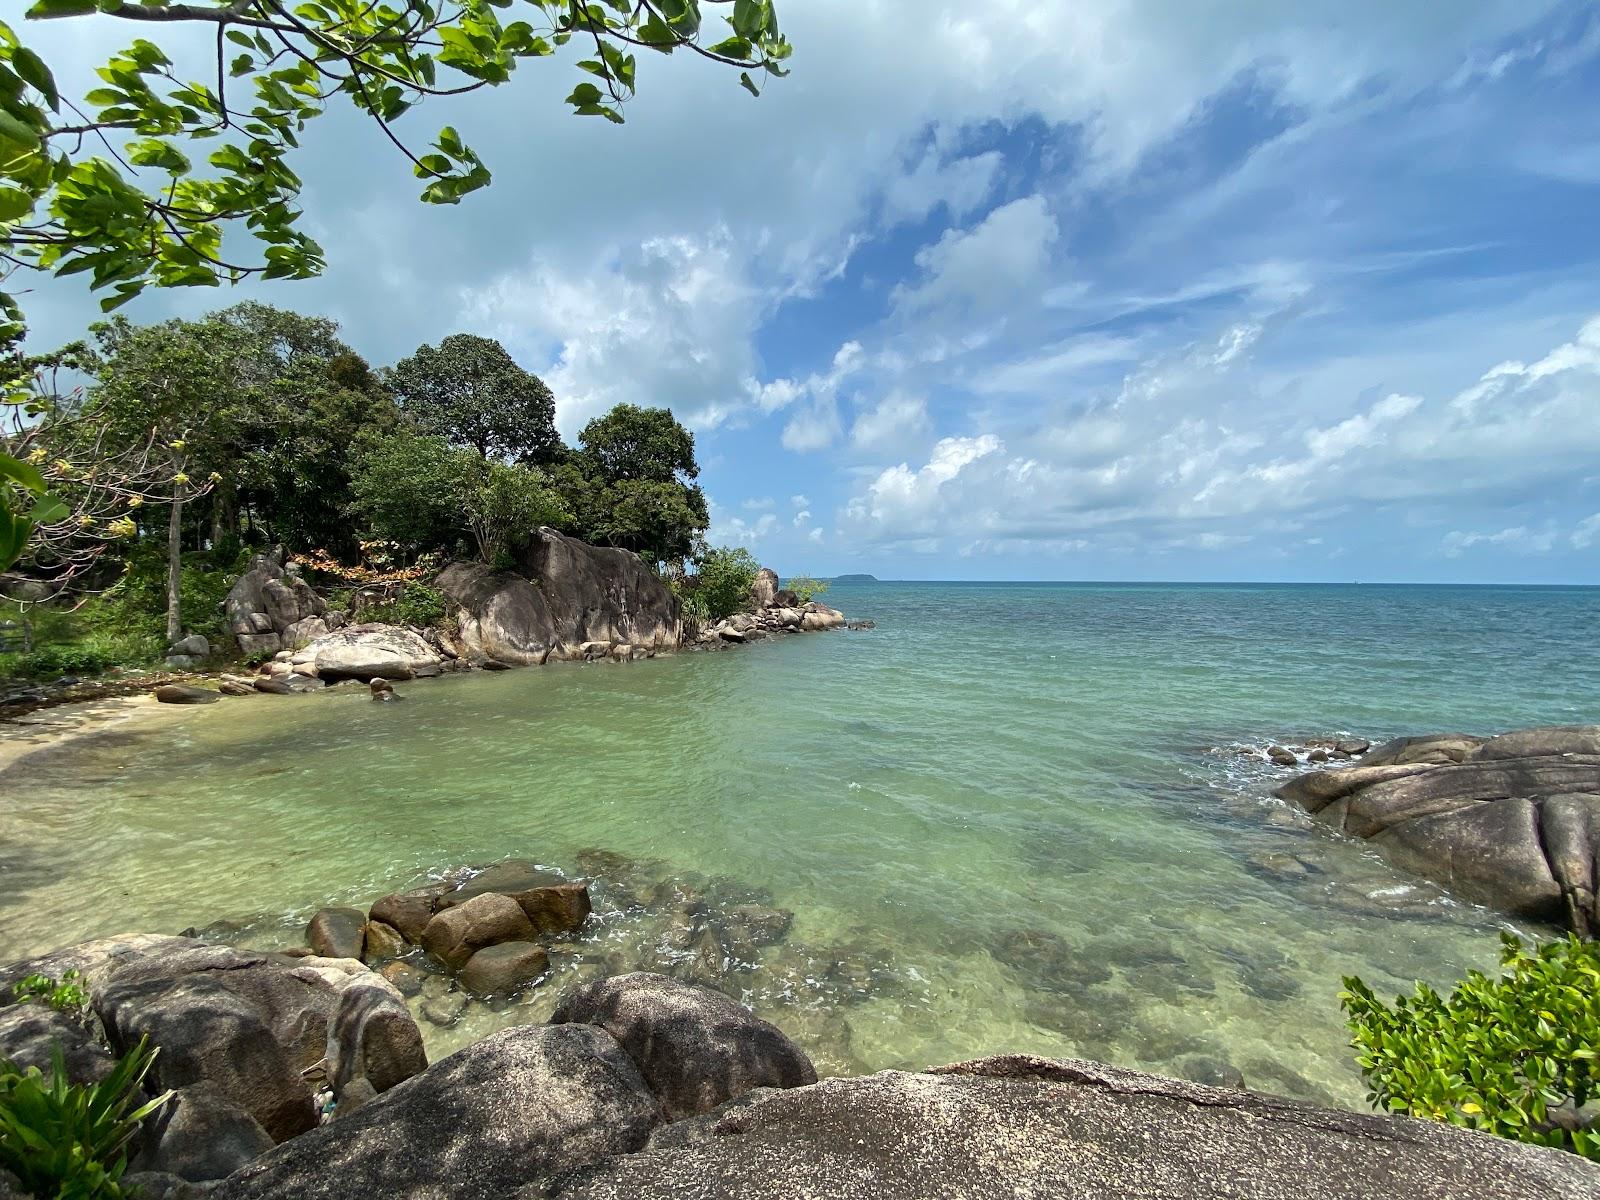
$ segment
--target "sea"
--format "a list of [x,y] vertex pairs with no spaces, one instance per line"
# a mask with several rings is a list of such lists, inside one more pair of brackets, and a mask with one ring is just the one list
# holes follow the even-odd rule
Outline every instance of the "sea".
[[[0,961],[113,932],[196,930],[213,939],[269,948],[299,944],[309,914],[510,857],[592,881],[596,912],[587,929],[553,948],[550,976],[522,996],[471,1005],[451,1024],[422,1021],[434,1057],[504,1026],[546,1017],[563,986],[611,970],[658,969],[724,988],[796,1038],[827,1075],[910,1068],[1010,1052],[1090,1059],[1360,1108],[1366,1104],[1338,997],[1351,974],[1389,995],[1496,966],[1501,931],[1546,938],[1387,866],[1366,846],[1325,831],[1271,795],[1294,771],[1261,755],[1268,744],[1600,722],[1600,588],[1102,584],[840,581],[822,598],[876,628],[788,637],[730,649],[401,683],[402,705],[373,705],[363,688],[240,700],[126,721],[27,759],[0,778]],[[747,935],[749,912],[765,913],[763,939]]]

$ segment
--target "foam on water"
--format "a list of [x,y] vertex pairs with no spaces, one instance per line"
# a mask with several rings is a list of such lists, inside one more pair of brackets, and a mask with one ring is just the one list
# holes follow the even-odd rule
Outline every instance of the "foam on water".
[[1366,736],[1600,720],[1600,662],[1570,651],[1592,637],[1600,593],[1584,589],[1258,588],[882,584],[839,586],[829,598],[878,630],[795,638],[724,653],[480,675],[408,685],[405,705],[376,706],[359,693],[224,702],[142,731],[134,725],[0,779],[0,956],[8,958],[97,934],[237,921],[252,942],[291,941],[313,907],[368,900],[439,869],[517,855],[579,874],[584,851],[599,846],[684,887],[641,906],[597,872],[601,919],[555,958],[555,977],[527,997],[427,1031],[435,1055],[510,1022],[543,1016],[561,983],[607,968],[693,970],[694,921],[747,897],[796,913],[787,938],[722,976],[722,983],[802,1040],[828,1072],[916,1066],[1006,1050],[1079,1056],[1204,1077],[1231,1063],[1256,1087],[1360,1105],[1336,998],[1342,974],[1359,973],[1382,993],[1494,963],[1496,919],[1391,871],[1362,846],[1326,835],[1268,794],[1290,771],[1221,749],[1345,731]]

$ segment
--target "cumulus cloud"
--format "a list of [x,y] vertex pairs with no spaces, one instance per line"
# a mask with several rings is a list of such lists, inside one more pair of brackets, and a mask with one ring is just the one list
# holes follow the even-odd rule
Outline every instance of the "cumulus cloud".
[[968,230],[949,230],[935,243],[918,252],[915,262],[922,273],[921,280],[895,288],[894,300],[904,311],[949,308],[963,312],[992,310],[1012,302],[1019,291],[1037,291],[1050,266],[1050,252],[1059,237],[1059,228],[1043,195],[1035,194],[992,210],[979,224]]
[[925,398],[898,390],[892,391],[871,408],[860,412],[856,417],[851,430],[851,443],[857,450],[872,451],[904,445],[908,441],[925,436],[931,428]]

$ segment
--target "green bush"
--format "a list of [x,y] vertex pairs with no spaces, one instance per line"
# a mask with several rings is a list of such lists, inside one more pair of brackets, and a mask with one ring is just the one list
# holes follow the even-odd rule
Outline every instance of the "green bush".
[[1503,934],[1502,964],[1509,973],[1494,979],[1473,970],[1447,998],[1420,982],[1411,998],[1398,997],[1392,1007],[1380,1002],[1359,978],[1348,977],[1339,998],[1349,1018],[1360,1067],[1371,1089],[1368,1102],[1384,1110],[1443,1121],[1521,1141],[1557,1147],[1600,1161],[1600,1135],[1590,1126],[1594,1116],[1585,1109],[1600,1089],[1600,945],[1573,937],[1534,948]]
[[38,1067],[21,1068],[0,1058],[0,1167],[14,1174],[28,1193],[51,1200],[118,1200],[125,1195],[119,1183],[126,1166],[127,1147],[144,1119],[170,1099],[170,1092],[142,1104],[140,1089],[157,1052],[144,1041],[119,1061],[104,1081],[86,1085],[69,1084],[59,1044],[53,1051],[52,1074],[48,1081]]
[[360,614],[360,621],[413,626],[423,628],[444,624],[449,611],[449,603],[443,593],[424,584],[414,582],[406,584],[395,598],[363,608]]
[[44,645],[29,653],[11,653],[0,656],[0,677],[33,680],[48,680],[63,676],[93,676],[117,667],[150,665],[160,660],[164,652],[164,640],[160,635],[136,634],[112,635],[90,634],[73,643],[58,645]]
[[748,604],[750,590],[759,569],[759,564],[748,549],[723,547],[705,551],[699,558],[694,593],[704,605],[707,619],[717,621],[744,609]]
[[77,970],[67,970],[59,981],[41,974],[31,974],[14,984],[12,990],[17,1003],[39,1002],[59,1012],[77,1013],[87,1005],[87,996],[80,983],[81,975]]
[[788,590],[794,592],[801,604],[807,603],[824,593],[828,590],[829,584],[825,581],[802,575],[791,578],[785,581],[783,586]]

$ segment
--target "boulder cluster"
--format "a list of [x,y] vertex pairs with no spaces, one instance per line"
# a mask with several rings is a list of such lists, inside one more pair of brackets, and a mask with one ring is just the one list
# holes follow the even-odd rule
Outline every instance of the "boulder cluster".
[[[1087,1062],[1014,1056],[820,1082],[803,1050],[724,994],[653,974],[628,974],[582,984],[564,995],[548,1023],[514,1026],[428,1066],[381,980],[352,959],[284,959],[147,936],[102,940],[0,970],[0,981],[32,972],[84,971],[93,1003],[86,1021],[31,1004],[0,1010],[0,1053],[35,1064],[41,1047],[60,1043],[74,1078],[96,1079],[129,1037],[148,1033],[162,1042],[151,1086],[177,1092],[145,1125],[123,1186],[153,1200],[642,1200],[705,1197],[975,1200],[1003,1195],[1196,1197],[1441,1200],[1470,1194],[1488,1200],[1600,1194],[1600,1165],[1557,1151],[1406,1118],[1336,1112],[1278,1098],[1172,1080]],[[314,1086],[325,1079],[339,1099],[319,1116]],[[23,1194],[0,1172],[0,1200]]]
[[544,977],[550,965],[546,944],[581,929],[592,910],[587,882],[573,881],[525,860],[506,860],[477,872],[460,872],[425,886],[383,896],[365,911],[351,906],[319,909],[307,926],[307,943],[315,955],[359,960],[379,969],[381,974],[407,996],[420,995],[433,979],[453,980],[455,988],[434,988],[423,1010],[436,1024],[449,1025],[459,1016],[467,998],[510,995]]
[[1597,856],[1600,852],[1600,726],[1568,726],[1525,730],[1489,737],[1453,734],[1398,739],[1368,752],[1358,765],[1300,775],[1275,792],[1339,831],[1366,840],[1390,861],[1440,884],[1453,894],[1523,918],[1564,924],[1585,938],[1600,932],[1600,904],[1597,900]]
[[303,645],[343,625],[346,618],[331,607],[302,576],[299,565],[287,561],[284,547],[277,547],[253,557],[224,600],[224,615],[242,653],[251,656]]
[[[779,577],[770,568],[761,568],[751,589],[751,611],[736,613],[695,633],[692,640],[699,645],[739,644],[774,635],[832,630],[848,625],[844,614],[817,601],[802,601],[796,593],[781,588]],[[871,628],[871,622],[857,622],[856,627]]]

